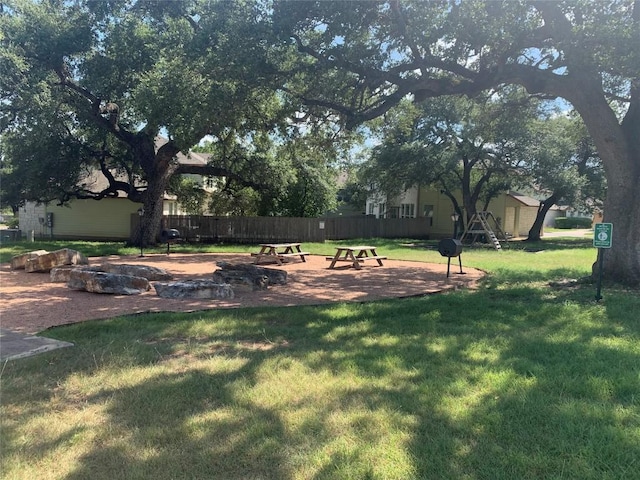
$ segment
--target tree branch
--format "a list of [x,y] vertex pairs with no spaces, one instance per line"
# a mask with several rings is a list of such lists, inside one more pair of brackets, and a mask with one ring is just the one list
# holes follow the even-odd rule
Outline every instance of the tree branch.
[[[407,42],[415,60],[419,61],[423,58],[417,44],[409,36],[407,30],[407,19],[405,14],[400,4],[399,0],[394,0],[390,2],[391,10],[394,12],[399,28],[401,34]],[[426,75],[426,73],[423,69],[421,74]]]
[[176,174],[193,174],[205,176],[221,177],[225,178],[227,182],[233,181],[245,187],[250,187],[258,191],[264,190],[265,185],[255,181],[247,180],[241,176],[225,168],[211,165],[188,165],[180,164],[177,169]]

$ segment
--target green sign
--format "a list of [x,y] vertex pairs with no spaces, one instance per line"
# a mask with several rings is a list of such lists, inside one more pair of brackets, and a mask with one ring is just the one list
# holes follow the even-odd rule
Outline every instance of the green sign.
[[597,223],[594,227],[594,233],[593,246],[599,248],[612,248],[612,239],[613,223]]

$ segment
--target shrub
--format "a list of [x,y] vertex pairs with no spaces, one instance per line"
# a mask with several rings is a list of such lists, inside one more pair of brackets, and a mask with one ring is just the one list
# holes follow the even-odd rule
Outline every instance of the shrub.
[[585,228],[592,228],[592,219],[588,217],[565,217],[561,218],[555,218],[555,228],[562,229]]

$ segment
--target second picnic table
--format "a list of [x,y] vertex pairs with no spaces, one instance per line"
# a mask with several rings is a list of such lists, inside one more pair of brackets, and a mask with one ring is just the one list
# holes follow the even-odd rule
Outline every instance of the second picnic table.
[[361,263],[368,260],[376,260],[379,266],[383,266],[382,260],[388,258],[385,256],[379,256],[376,252],[376,247],[370,246],[338,246],[336,249],[336,253],[333,257],[327,256],[326,259],[332,261],[328,268],[334,268],[337,262],[350,262],[354,268],[359,270],[361,267]]
[[266,259],[270,261],[274,261],[279,265],[283,264],[282,260],[287,258],[299,256],[302,261],[306,263],[305,255],[309,255],[309,253],[301,251],[301,243],[270,243],[268,244],[260,244],[260,252],[250,254],[255,257],[254,264],[257,264]]

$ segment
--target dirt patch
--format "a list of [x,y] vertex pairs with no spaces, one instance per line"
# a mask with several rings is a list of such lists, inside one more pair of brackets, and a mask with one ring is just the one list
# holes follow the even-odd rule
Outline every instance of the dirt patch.
[[[293,261],[281,266],[263,265],[288,271],[288,285],[272,286],[266,291],[252,291],[248,289],[236,289],[235,298],[210,300],[194,299],[169,299],[157,297],[154,289],[140,295],[110,295],[71,290],[65,284],[49,282],[49,273],[26,273],[22,270],[11,270],[8,264],[0,266],[1,304],[1,328],[23,333],[33,334],[54,326],[131,314],[150,312],[186,312],[222,308],[308,305],[316,305],[337,302],[363,302],[387,298],[416,296],[464,287],[473,287],[485,273],[464,266],[465,275],[452,274],[446,278],[446,264],[385,260],[382,267],[370,263],[363,265],[361,270],[345,267],[330,270],[324,256],[309,255],[306,262]],[[176,280],[192,278],[208,279],[216,268],[216,261],[251,263],[251,256],[244,254],[173,254],[169,255],[92,257],[89,264],[111,263],[150,265],[166,269],[173,274]],[[457,272],[458,266],[452,264],[451,272]]]

